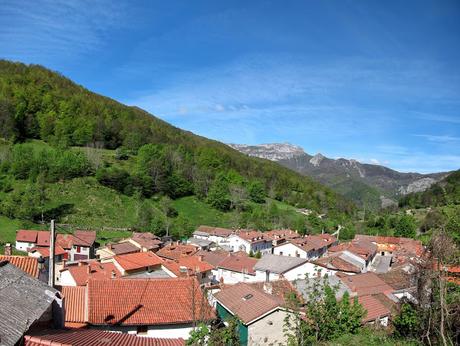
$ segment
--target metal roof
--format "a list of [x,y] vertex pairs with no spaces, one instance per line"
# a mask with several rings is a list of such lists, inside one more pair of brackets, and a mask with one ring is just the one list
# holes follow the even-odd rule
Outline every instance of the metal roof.
[[260,271],[268,271],[272,273],[281,274],[293,269],[307,262],[308,260],[303,258],[284,256],[280,256],[269,254],[262,256],[262,258],[254,265],[254,269]]

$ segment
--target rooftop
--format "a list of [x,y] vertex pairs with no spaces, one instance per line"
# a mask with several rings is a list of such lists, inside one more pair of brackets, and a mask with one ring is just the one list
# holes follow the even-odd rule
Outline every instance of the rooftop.
[[358,301],[363,307],[367,312],[367,313],[363,318],[362,322],[366,323],[367,322],[371,322],[383,317],[391,315],[391,311],[375,296],[371,295],[364,296],[359,296]]
[[157,255],[168,259],[177,260],[182,257],[194,255],[198,250],[196,246],[188,244],[184,244],[172,243],[165,246],[157,252]]
[[246,325],[261,317],[267,313],[281,306],[285,302],[273,295],[268,294],[261,290],[244,283],[239,283],[232,286],[226,286],[219,292],[214,295],[218,302],[240,319]]
[[162,259],[153,253],[151,252],[139,252],[133,253],[114,256],[114,260],[125,270],[133,270],[155,266],[162,264]]
[[131,239],[143,247],[149,250],[153,250],[159,248],[162,243],[161,239],[152,233],[148,232],[133,232]]
[[256,275],[255,274],[254,266],[258,263],[258,259],[249,257],[233,255],[234,254],[229,254],[218,266],[219,268],[226,269],[231,271],[243,273],[247,273],[252,275]]
[[42,282],[32,277],[9,262],[4,261],[0,263],[0,299],[2,311],[0,315],[0,339],[2,345],[15,345],[20,339],[25,331],[38,319],[45,313],[52,304],[56,297],[58,291]]
[[394,291],[394,289],[381,279],[378,275],[374,273],[369,272],[361,274],[353,275],[346,275],[340,276],[342,282],[349,287],[352,291],[357,293],[359,297],[360,296],[382,293],[390,293]]
[[112,346],[181,346],[185,345],[185,341],[181,338],[173,339],[143,337],[127,334],[110,332],[101,330],[89,329],[84,330],[75,330],[71,331],[53,330],[45,331],[39,334],[29,335],[25,336],[25,346],[99,346],[103,345]]
[[171,279],[160,279],[146,280],[142,279],[108,280],[90,280],[88,284],[88,322],[97,325],[113,324],[130,325],[156,325],[189,323],[194,320],[193,310],[196,316],[201,316],[205,319],[214,318],[213,314],[195,279],[189,278],[175,278]]
[[202,225],[198,227],[196,231],[210,235],[223,237],[227,237],[233,233],[235,232],[231,229],[222,228],[218,227],[206,226]]
[[77,286],[82,286],[86,285],[89,279],[108,279],[112,278],[112,272],[116,278],[121,277],[121,274],[117,268],[113,263],[102,263],[95,261],[82,261],[75,265],[69,265],[62,269],[61,268],[61,272],[68,271],[71,275],[75,281]]
[[254,269],[260,271],[267,271],[278,274],[282,274],[307,262],[309,260],[303,258],[283,256],[278,256],[270,254],[266,254],[254,265]]
[[194,255],[195,256],[185,257],[181,258],[176,261],[166,259],[163,261],[163,265],[177,276],[186,276],[208,271],[214,270],[214,266],[205,261],[203,257]]
[[38,263],[37,258],[26,256],[12,256],[0,255],[0,262],[4,261],[8,261],[11,264],[17,267],[26,273],[33,277],[38,278]]
[[138,252],[140,252],[140,248],[136,246],[128,241],[112,244],[109,244],[105,247],[116,255],[120,255]]

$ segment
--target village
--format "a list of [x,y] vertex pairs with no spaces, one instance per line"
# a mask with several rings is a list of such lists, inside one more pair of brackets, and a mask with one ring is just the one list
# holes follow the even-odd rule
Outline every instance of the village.
[[[160,238],[151,233],[133,232],[131,237],[99,247],[96,241],[96,231],[77,230],[71,234],[57,234],[54,240],[50,231],[17,230],[16,243],[5,245],[5,254],[0,256],[0,296],[3,310],[9,312],[0,317],[1,345],[99,345],[101,339],[112,345],[184,345],[198,325],[224,325],[230,316],[238,320],[239,340],[241,345],[281,345],[286,343],[285,319],[294,312],[287,300],[287,295],[295,295],[300,303],[311,299],[312,284],[336,286],[335,295],[339,301],[346,294],[360,303],[366,312],[360,323],[386,328],[391,322],[402,300],[414,300],[415,283],[413,273],[425,250],[420,241],[407,238],[357,235],[350,241],[339,241],[336,236],[327,233],[303,236],[292,230],[259,231],[200,226],[187,241],[174,241],[169,237]],[[13,256],[13,247],[19,251],[26,251],[28,256]],[[453,279],[458,281],[458,272],[452,271]]]

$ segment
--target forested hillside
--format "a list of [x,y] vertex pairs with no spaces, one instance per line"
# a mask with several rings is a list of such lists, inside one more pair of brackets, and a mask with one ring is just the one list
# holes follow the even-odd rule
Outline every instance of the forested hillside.
[[[116,214],[109,206],[116,200],[127,202],[118,204],[120,214],[130,213],[124,226],[141,225],[145,228],[158,228],[165,232],[169,226],[167,220],[177,218],[177,210],[173,210],[175,201],[190,196],[217,213],[238,215],[232,218],[233,223],[243,227],[274,208],[278,208],[276,203],[311,209],[317,214],[326,213],[330,223],[346,220],[355,210],[352,204],[327,188],[275,163],[248,157],[221,143],[207,139],[179,129],[135,107],[129,107],[89,91],[57,73],[39,66],[0,61],[0,137],[4,139],[0,146],[0,213],[11,219],[22,219],[37,222],[53,217],[94,225],[98,219],[95,215],[83,216],[93,211],[80,202],[65,202],[81,194],[81,198],[98,200],[97,207],[100,220],[107,220],[103,213]],[[288,217],[274,217],[273,226],[291,226],[285,221],[301,223],[301,219],[291,217],[294,209],[290,209]],[[161,226],[155,214],[156,210],[161,212]],[[289,209],[281,206],[279,214]],[[73,213],[80,215],[76,220],[72,218]]]

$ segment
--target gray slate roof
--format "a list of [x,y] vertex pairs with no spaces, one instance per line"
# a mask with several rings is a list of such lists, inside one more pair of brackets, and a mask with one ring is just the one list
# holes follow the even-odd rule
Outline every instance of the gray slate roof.
[[39,319],[52,304],[58,291],[42,282],[32,277],[13,265],[7,262],[0,262],[0,304],[2,311],[0,315],[0,346],[14,345],[23,335],[35,321]]
[[303,258],[284,256],[280,256],[269,254],[263,256],[257,263],[254,267],[255,270],[260,271],[268,271],[272,273],[278,274],[282,274],[309,261]]
[[347,290],[351,297],[353,293],[337,276],[333,275],[329,275],[324,277],[318,278],[317,277],[299,280],[295,280],[293,283],[297,290],[302,294],[303,298],[308,302],[310,294],[315,286],[318,285],[318,287],[323,287],[325,282],[332,287],[338,287],[336,294],[336,299],[341,299]]
[[195,238],[194,239],[193,237],[188,239],[188,243],[199,246],[200,247],[208,247],[214,243],[215,242],[210,241],[210,240]]

